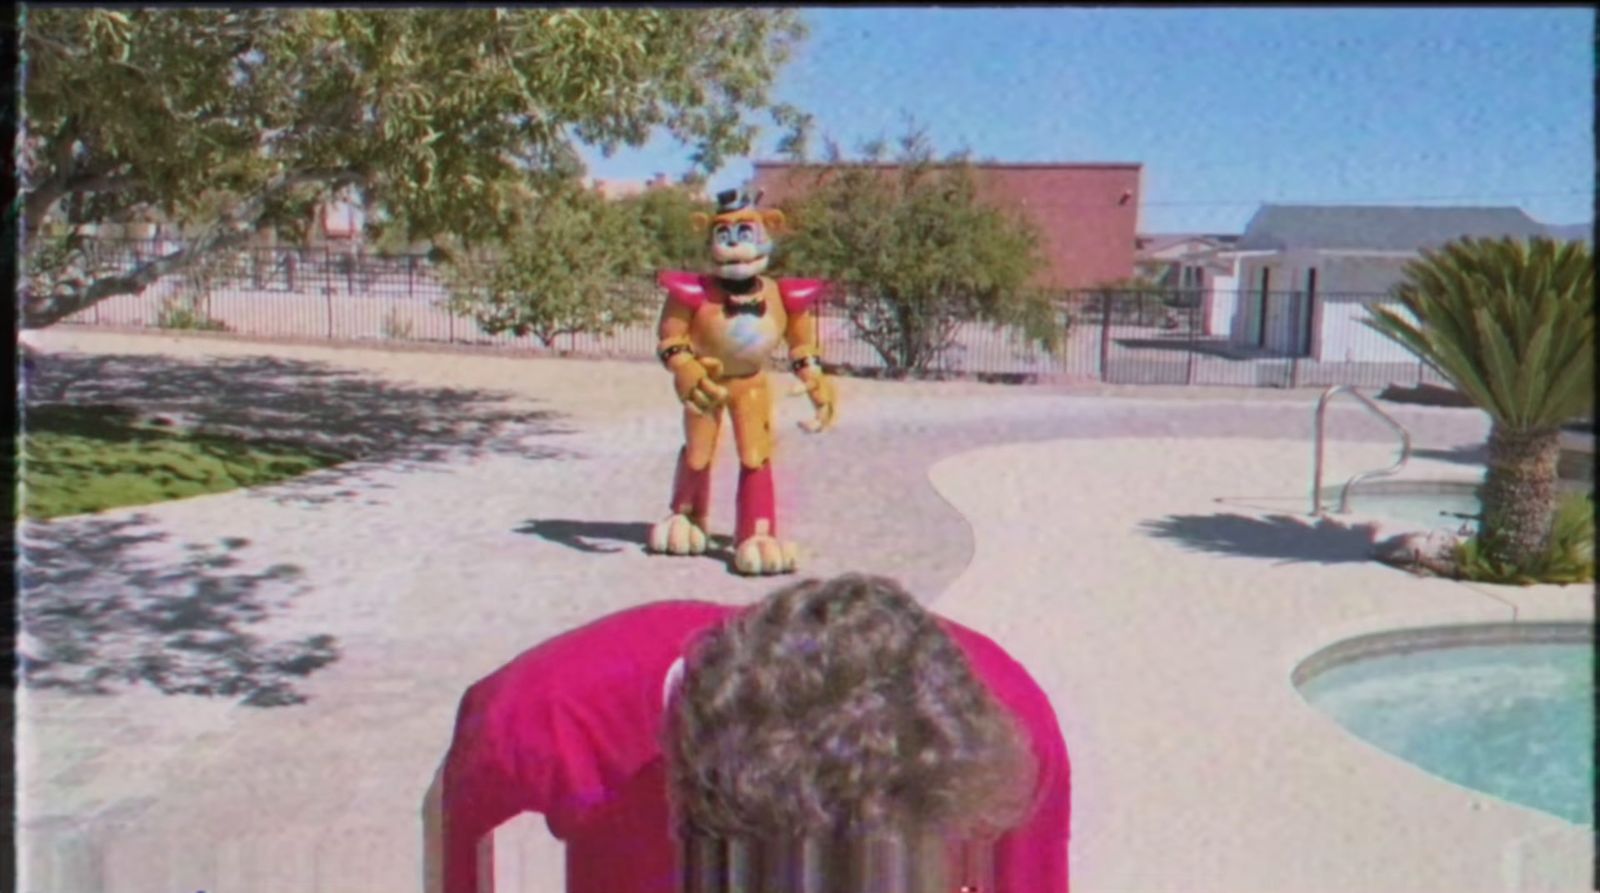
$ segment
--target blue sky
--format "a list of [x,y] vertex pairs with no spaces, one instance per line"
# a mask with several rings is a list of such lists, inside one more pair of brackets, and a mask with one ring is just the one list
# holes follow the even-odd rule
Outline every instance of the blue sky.
[[[1136,161],[1144,164],[1141,232],[1239,232],[1261,202],[1515,205],[1548,224],[1587,221],[1594,216],[1594,11],[1584,8],[1239,9],[899,8],[802,10],[811,34],[779,76],[775,96],[815,115],[817,127],[850,152],[871,136],[898,136],[907,112],[926,126],[938,151],[969,148],[981,159],[1008,162]],[[590,176],[642,180],[659,171],[675,176],[689,169],[688,151],[664,136],[639,149],[623,149],[610,159],[587,153]],[[714,189],[739,185],[752,175],[750,160],[771,157],[778,133],[770,126],[756,153],[728,164],[711,179]]]

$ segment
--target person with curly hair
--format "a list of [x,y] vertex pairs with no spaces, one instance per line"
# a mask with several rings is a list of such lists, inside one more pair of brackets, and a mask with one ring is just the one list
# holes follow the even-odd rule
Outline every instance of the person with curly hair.
[[567,891],[575,893],[1067,893],[1071,769],[1054,710],[1032,677],[996,643],[971,629],[928,612],[890,578],[850,574],[786,586],[748,608],[675,600],[620,612],[536,646],[469,688],[462,699],[443,775],[445,893],[478,893],[480,839],[524,810],[540,813],[567,850]]

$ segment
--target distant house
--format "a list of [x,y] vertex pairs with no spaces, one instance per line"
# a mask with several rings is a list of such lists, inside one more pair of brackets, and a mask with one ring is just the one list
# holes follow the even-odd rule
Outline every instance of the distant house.
[[1362,325],[1369,304],[1389,299],[1392,288],[1402,281],[1404,265],[1420,256],[1420,251],[1462,238],[1530,238],[1549,234],[1547,228],[1516,207],[1423,207],[1263,205],[1251,220],[1236,245],[1221,256],[1236,263],[1239,290],[1228,328],[1232,341],[1286,356],[1300,356],[1330,362],[1390,362],[1412,360],[1412,354]]
[[[1082,289],[1133,277],[1134,258],[1142,165],[1138,163],[1083,163],[1035,164],[973,163],[979,199],[999,208],[1017,210],[1034,224],[1040,233],[1044,265],[1036,276],[1036,284],[1053,289]],[[765,191],[764,205],[780,205],[799,198],[828,171],[822,166],[773,161],[756,161],[752,188]],[[867,165],[890,175],[898,169],[892,162]],[[858,167],[863,165],[849,163],[839,167]]]
[[682,182],[674,183],[663,173],[657,173],[650,181],[611,180],[597,178],[590,180],[590,188],[604,198],[615,200],[639,195],[659,189],[687,189],[692,198],[702,201],[707,200],[704,188],[700,186],[690,186]]
[[1594,223],[1581,223],[1565,225],[1550,225],[1545,228],[1552,238],[1563,241],[1573,241],[1582,242],[1588,245],[1593,246]]
[[331,198],[319,207],[317,224],[308,234],[310,244],[340,255],[358,253],[364,246],[366,233],[364,208],[352,195],[341,194]]
[[1147,234],[1138,236],[1135,253],[1138,277],[1155,284],[1164,290],[1171,290],[1200,305],[1205,311],[1201,320],[1201,334],[1210,335],[1226,332],[1232,314],[1233,296],[1237,289],[1233,260],[1222,257],[1222,252],[1231,249],[1240,237],[1236,234]]

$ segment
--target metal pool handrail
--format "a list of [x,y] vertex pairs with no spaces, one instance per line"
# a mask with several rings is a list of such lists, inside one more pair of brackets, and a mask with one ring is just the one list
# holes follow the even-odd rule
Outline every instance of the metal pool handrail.
[[1322,485],[1324,468],[1325,416],[1327,407],[1332,398],[1342,392],[1346,392],[1357,399],[1401,437],[1401,450],[1398,460],[1392,465],[1385,468],[1360,473],[1349,479],[1342,488],[1337,513],[1347,513],[1350,490],[1355,484],[1364,480],[1392,475],[1405,465],[1411,455],[1411,439],[1409,433],[1370,398],[1362,394],[1350,385],[1337,385],[1326,389],[1318,401],[1315,417],[1314,477],[1312,491],[1312,516],[1323,515]]

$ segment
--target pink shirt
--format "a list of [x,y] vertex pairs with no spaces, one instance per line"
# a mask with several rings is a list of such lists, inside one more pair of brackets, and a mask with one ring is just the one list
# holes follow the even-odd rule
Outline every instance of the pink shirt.
[[[535,646],[468,689],[462,698],[444,774],[445,893],[478,893],[477,841],[524,810],[543,814],[552,833],[566,843],[567,893],[677,893],[677,849],[670,825],[665,763],[660,743],[665,720],[662,696],[669,671],[697,635],[740,611],[738,607],[673,600],[619,612]],[[996,893],[1067,893],[1067,849],[1070,813],[1070,769],[1065,744],[1048,698],[1023,668],[990,639],[952,621],[940,620],[994,696],[1017,716],[1030,735],[1040,771],[1030,819],[1000,838],[995,853]]]

